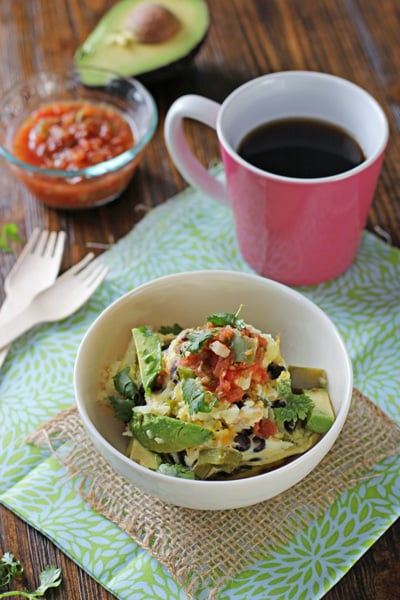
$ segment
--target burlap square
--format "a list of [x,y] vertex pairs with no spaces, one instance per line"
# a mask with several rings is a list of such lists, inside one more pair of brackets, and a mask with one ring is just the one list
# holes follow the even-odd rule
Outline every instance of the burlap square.
[[268,501],[246,508],[222,511],[195,511],[168,505],[141,492],[113,470],[103,459],[88,438],[75,407],[62,412],[31,435],[29,441],[38,446],[48,446],[72,476],[77,476],[76,483],[79,493],[97,511],[118,525],[165,566],[190,597],[202,590],[208,590],[210,599],[215,597],[223,584],[256,561],[265,559],[272,550],[281,545],[321,515],[342,493],[351,488],[363,477],[373,477],[371,470],[375,464],[399,451],[400,428],[372,402],[355,389],[349,414],[341,435],[328,455],[312,473],[290,490]]

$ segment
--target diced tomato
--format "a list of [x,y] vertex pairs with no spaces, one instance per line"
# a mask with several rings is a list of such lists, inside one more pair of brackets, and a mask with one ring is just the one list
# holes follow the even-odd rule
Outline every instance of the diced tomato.
[[[268,374],[263,365],[263,360],[267,343],[264,338],[259,338],[255,359],[252,364],[240,363],[235,363],[233,351],[226,358],[216,355],[210,348],[210,344],[217,340],[225,344],[234,336],[233,329],[229,326],[216,329],[215,336],[207,341],[198,353],[189,353],[180,360],[181,365],[192,369],[201,380],[204,387],[230,403],[240,402],[247,391],[238,382],[250,379],[250,384],[264,384],[268,379]],[[245,335],[254,336],[253,332],[249,331]]]
[[255,383],[262,384],[268,381],[269,377],[267,372],[263,365],[259,363],[257,363],[252,366],[251,371],[252,379]]
[[103,103],[96,104],[85,101],[73,101],[69,102],[57,102],[44,106],[31,114],[16,133],[14,140],[14,149],[16,157],[30,164],[41,167],[71,170],[81,169],[107,160],[124,152],[133,146],[134,141],[131,127],[122,114],[111,106]]
[[218,358],[215,365],[213,369],[213,374],[218,378],[223,378],[231,364],[232,364],[232,359],[229,355],[227,358],[223,358],[219,357]]
[[267,418],[263,418],[253,426],[253,433],[257,436],[266,439],[274,435],[278,432],[278,428],[276,423]]

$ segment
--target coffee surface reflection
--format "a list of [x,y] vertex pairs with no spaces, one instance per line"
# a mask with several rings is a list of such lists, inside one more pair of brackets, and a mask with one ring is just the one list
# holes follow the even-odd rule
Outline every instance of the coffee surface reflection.
[[317,178],[333,176],[347,171],[356,167],[365,160],[365,156],[359,144],[342,128],[324,121],[305,118],[286,118],[267,122],[248,132],[241,141],[237,150],[238,154],[249,163],[264,171],[282,176],[296,178]]

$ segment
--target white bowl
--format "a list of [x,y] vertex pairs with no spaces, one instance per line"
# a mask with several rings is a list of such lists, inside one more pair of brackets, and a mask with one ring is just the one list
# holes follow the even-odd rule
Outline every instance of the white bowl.
[[[143,491],[168,503],[194,509],[220,510],[248,506],[268,499],[286,490],[304,478],[324,457],[335,442],[343,426],[350,406],[353,382],[351,361],[341,336],[327,315],[306,297],[284,285],[255,275],[228,271],[196,271],[165,276],[140,286],[111,304],[92,324],[81,343],[76,360],[74,381],[77,406],[87,433],[100,453],[112,467]],[[272,471],[244,479],[221,481],[205,481],[176,478],[152,471],[130,460],[124,453],[127,440],[122,434],[121,424],[105,414],[99,405],[97,394],[100,370],[122,356],[130,339],[131,327],[142,325],[161,326],[177,322],[184,327],[200,326],[209,314],[217,312],[235,312],[242,303],[241,318],[263,331],[280,336],[282,354],[288,364],[321,368],[326,369],[330,395],[336,418],[331,428],[313,448],[287,464]]]

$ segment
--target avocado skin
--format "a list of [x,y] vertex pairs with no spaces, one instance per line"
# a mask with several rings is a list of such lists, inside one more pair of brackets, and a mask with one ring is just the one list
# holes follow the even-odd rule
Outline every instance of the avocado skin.
[[[134,50],[135,42],[132,43],[132,50],[130,60],[128,50],[122,64],[114,54],[112,46],[107,47],[107,58],[110,62],[109,66],[105,62],[104,56],[96,57],[96,50],[97,46],[102,53],[107,42],[107,34],[112,32],[114,15],[119,11],[126,9],[126,14],[136,6],[144,0],[121,0],[105,14],[81,46],[77,48],[74,57],[74,61],[78,70],[80,66],[109,68],[122,76],[129,77],[135,77],[145,84],[155,83],[184,74],[191,65],[194,58],[206,40],[210,24],[210,19],[208,7],[206,0],[191,0],[177,1],[172,5],[171,0],[160,0],[160,4],[165,4],[166,8],[172,9],[180,19],[180,11],[187,10],[185,5],[199,11],[199,17],[192,22],[192,26],[200,28],[194,33],[189,32],[186,37],[186,41],[181,51],[179,45],[179,34],[168,41],[159,44],[159,52],[157,57],[152,57],[151,62],[145,64],[136,60]],[[175,55],[165,62],[165,48],[176,46]],[[144,45],[139,44],[143,52]],[[154,53],[154,48],[149,51]]]

